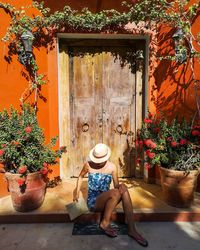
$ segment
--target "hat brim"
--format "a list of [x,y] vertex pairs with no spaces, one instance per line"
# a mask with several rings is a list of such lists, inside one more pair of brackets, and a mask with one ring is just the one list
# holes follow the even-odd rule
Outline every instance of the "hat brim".
[[106,156],[100,158],[96,158],[93,154],[94,148],[90,150],[89,155],[89,160],[95,163],[102,163],[107,161],[110,157],[111,153],[111,149],[107,146],[108,150],[108,154],[107,152]]

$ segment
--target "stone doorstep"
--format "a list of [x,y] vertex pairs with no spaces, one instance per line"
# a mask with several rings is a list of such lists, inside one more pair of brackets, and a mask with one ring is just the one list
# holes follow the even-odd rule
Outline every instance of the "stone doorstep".
[[[123,180],[126,185],[128,186],[130,195],[133,203],[134,214],[133,215],[135,221],[185,221],[200,221],[200,193],[196,193],[194,203],[191,207],[192,208],[184,209],[175,208],[167,205],[162,199],[161,189],[159,185],[143,183],[145,182],[142,180]],[[57,186],[57,187],[47,190],[43,205],[38,209],[28,212],[23,213],[15,211],[13,208],[10,196],[0,198],[0,223],[66,223],[71,221],[65,206],[72,201],[72,195],[75,184],[75,180],[68,180]],[[85,222],[94,221],[98,222],[100,219],[100,213],[95,213],[89,212],[89,213],[79,216],[75,221]],[[124,222],[124,214],[122,209],[122,205],[120,202],[112,216],[112,221]],[[83,185],[82,194],[85,199],[87,195],[87,186]]]
[[[7,223],[60,223],[79,222],[83,222],[85,223],[90,222],[94,222],[99,223],[101,215],[100,213],[89,213],[82,215],[75,219],[76,220],[71,221],[67,212],[63,213],[60,212],[56,213],[30,213],[26,212],[28,213],[24,213],[8,214],[0,215],[0,224]],[[153,222],[191,222],[200,221],[200,212],[186,211],[181,211],[176,213],[174,212],[170,212],[148,211],[135,211],[133,215],[135,221],[138,222],[148,222],[146,221]],[[115,222],[119,222],[124,223],[124,212],[113,212],[111,220]]]

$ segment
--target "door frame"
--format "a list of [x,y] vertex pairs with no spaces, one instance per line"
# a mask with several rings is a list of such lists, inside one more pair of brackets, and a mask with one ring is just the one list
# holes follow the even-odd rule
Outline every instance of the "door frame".
[[[136,40],[143,39],[145,43],[144,54],[144,95],[142,111],[142,118],[146,115],[147,110],[148,98],[148,76],[149,54],[149,43],[150,39],[148,35],[118,34],[85,34],[77,33],[79,34],[65,33],[57,33],[58,44],[57,42],[58,48],[58,93],[58,98],[59,104],[58,102],[59,109],[58,113],[59,115],[59,138],[60,146],[65,145],[70,149],[70,141],[74,139],[70,137],[70,100],[69,75],[69,58],[67,53],[66,53],[68,45],[61,45],[62,39],[92,39],[120,39],[129,40],[127,39]],[[67,179],[73,177],[73,169],[70,168],[70,160],[69,153],[63,155],[60,161],[60,175],[62,179]]]

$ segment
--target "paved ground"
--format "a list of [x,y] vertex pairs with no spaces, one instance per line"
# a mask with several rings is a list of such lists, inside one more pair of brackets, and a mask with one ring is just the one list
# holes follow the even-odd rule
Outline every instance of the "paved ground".
[[[44,224],[0,224],[0,250],[38,250],[42,249],[55,250],[83,250],[125,250],[139,250],[144,248],[140,246],[134,241],[126,235],[121,235],[113,239],[103,235],[91,236],[72,236],[73,223],[54,223]],[[149,245],[148,250],[200,250],[200,222],[178,222],[174,223],[170,222],[142,222],[137,224],[138,228],[149,241]]]

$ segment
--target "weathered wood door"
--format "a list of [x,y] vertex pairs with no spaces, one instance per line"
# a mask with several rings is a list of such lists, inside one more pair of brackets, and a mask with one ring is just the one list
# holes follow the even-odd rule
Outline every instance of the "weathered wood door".
[[88,156],[89,151],[96,144],[102,142],[110,146],[112,151],[111,159],[118,167],[119,176],[124,177],[129,177],[134,175],[135,164],[134,157],[134,139],[137,128],[141,122],[142,117],[143,67],[138,66],[139,60],[137,61],[138,49],[135,42],[103,41],[94,41],[76,44],[68,47],[69,61],[69,75],[70,97],[70,136],[71,140],[70,153],[71,162],[73,169],[73,176],[77,176]]

